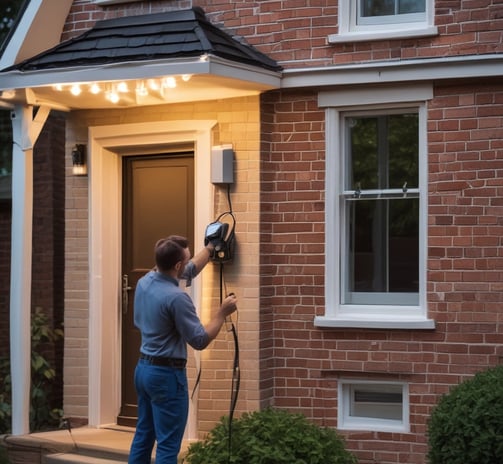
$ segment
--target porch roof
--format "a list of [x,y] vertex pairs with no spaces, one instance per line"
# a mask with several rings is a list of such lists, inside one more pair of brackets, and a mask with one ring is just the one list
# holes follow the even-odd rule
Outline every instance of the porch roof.
[[86,84],[96,82],[135,81],[129,84],[137,89],[147,79],[183,76],[191,76],[190,82],[185,82],[176,89],[147,99],[139,99],[137,95],[122,99],[120,105],[125,106],[205,99],[211,94],[214,98],[259,92],[280,86],[281,67],[272,59],[209,22],[201,8],[195,7],[191,9],[155,14],[124,17],[99,21],[89,30],[77,37],[59,44],[46,51],[0,71],[0,86],[3,101],[26,102],[32,104],[52,103],[69,109],[113,106],[102,98],[94,97],[79,98],[53,89],[54,84],[68,85],[73,83]]

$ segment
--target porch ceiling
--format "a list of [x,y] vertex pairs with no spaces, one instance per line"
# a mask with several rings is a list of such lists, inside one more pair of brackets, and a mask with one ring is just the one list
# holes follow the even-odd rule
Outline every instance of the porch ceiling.
[[252,47],[241,42],[210,23],[200,8],[196,8],[149,15],[125,17],[97,22],[94,27],[80,36],[60,44],[36,56],[0,71],[0,99],[4,104],[21,103],[50,106],[62,109],[114,108],[222,98],[254,94],[280,87],[281,68],[276,62]]

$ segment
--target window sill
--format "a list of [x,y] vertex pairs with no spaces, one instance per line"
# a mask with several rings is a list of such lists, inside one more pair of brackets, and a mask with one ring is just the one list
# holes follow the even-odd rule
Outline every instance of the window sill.
[[410,427],[399,422],[395,423],[388,423],[391,421],[365,421],[347,421],[343,423],[337,428],[341,430],[354,431],[363,431],[361,430],[370,431],[392,432],[403,433],[410,433]]
[[414,318],[410,317],[406,318],[391,318],[377,317],[373,318],[368,316],[362,317],[337,317],[317,316],[314,320],[314,326],[318,327],[333,328],[353,328],[376,329],[398,329],[421,330],[430,330],[435,329],[435,321],[431,319],[421,318]]
[[438,35],[438,29],[435,25],[430,27],[420,28],[403,29],[380,31],[350,32],[345,32],[338,34],[332,34],[328,36],[327,40],[329,44],[369,41],[403,39],[429,37]]

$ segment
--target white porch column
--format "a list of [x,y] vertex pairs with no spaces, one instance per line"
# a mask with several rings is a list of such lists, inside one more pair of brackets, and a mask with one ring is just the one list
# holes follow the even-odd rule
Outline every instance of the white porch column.
[[29,433],[30,386],[31,382],[30,370],[31,360],[31,295],[33,184],[33,146],[49,114],[49,109],[40,107],[34,120],[32,106],[16,106],[11,113],[13,133],[12,196],[11,272],[10,303],[10,335],[12,398],[12,434],[17,435]]

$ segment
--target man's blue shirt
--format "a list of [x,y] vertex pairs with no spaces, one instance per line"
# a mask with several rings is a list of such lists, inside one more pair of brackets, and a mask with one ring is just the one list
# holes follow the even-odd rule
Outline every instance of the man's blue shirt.
[[[150,271],[137,282],[134,301],[134,324],[141,331],[142,339],[140,351],[147,355],[187,359],[187,343],[196,350],[203,350],[209,343],[209,338],[197,314],[193,302],[187,293],[179,287],[178,280],[155,271]],[[194,263],[188,262],[182,278],[187,279],[187,285],[190,285],[192,278],[196,276]]]

